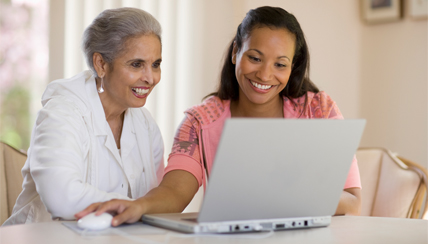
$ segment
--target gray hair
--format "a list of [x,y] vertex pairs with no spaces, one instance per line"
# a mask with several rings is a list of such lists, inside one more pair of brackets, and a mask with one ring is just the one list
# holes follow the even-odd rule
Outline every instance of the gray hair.
[[83,34],[82,43],[82,47],[86,60],[87,64],[97,78],[98,76],[93,63],[93,53],[100,53],[105,61],[109,64],[125,49],[125,43],[128,39],[142,35],[155,34],[161,42],[161,27],[158,21],[149,13],[143,10],[135,8],[118,8],[105,10],[99,14],[85,30]]

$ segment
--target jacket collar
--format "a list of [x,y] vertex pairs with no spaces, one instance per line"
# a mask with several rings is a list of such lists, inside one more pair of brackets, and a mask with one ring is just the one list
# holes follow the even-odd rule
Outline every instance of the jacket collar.
[[130,152],[136,143],[136,137],[135,133],[134,124],[132,123],[133,117],[128,108],[125,113],[121,138],[121,154],[120,156],[113,135],[106,119],[105,113],[98,92],[96,88],[96,84],[94,76],[86,81],[86,90],[88,97],[89,102],[92,109],[91,117],[93,130],[95,136],[106,136],[105,146],[109,149],[119,163],[121,163],[120,157],[125,158]]
[[106,137],[104,143],[106,147],[114,157],[119,164],[123,166],[121,162],[122,161],[118,151],[117,146],[115,142],[114,137],[108,124],[106,120],[105,114],[96,86],[95,77],[93,76],[87,80],[85,84],[89,102],[91,109],[91,114],[90,112],[91,117],[92,125],[93,130],[96,137],[102,136]]
[[129,108],[125,111],[125,115],[124,117],[122,133],[120,141],[121,147],[121,155],[122,159],[125,159],[134,147],[136,144],[136,135],[134,127],[132,120],[133,119]]

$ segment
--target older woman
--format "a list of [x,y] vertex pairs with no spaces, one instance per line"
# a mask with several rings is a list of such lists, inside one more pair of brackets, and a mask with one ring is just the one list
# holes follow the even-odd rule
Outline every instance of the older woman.
[[110,9],[101,13],[84,32],[83,41],[83,48],[90,71],[85,71],[69,79],[58,80],[49,84],[42,98],[43,107],[39,113],[34,127],[28,157],[22,172],[24,177],[23,190],[18,198],[11,217],[3,225],[47,221],[58,218],[63,219],[74,219],[74,214],[92,203],[114,199],[129,199],[142,197],[150,190],[158,185],[163,175],[163,141],[158,127],[148,111],[143,107],[149,94],[160,80],[161,72],[161,27],[154,17],[142,10],[130,8]]

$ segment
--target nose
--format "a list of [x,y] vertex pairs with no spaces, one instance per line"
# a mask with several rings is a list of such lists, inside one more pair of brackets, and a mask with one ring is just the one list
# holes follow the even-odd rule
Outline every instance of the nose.
[[261,65],[256,73],[256,77],[260,79],[262,81],[268,81],[272,79],[272,75],[273,75],[272,69],[270,65],[266,63],[265,63]]
[[154,76],[152,68],[153,67],[147,66],[143,69],[142,76],[142,80],[147,83],[151,85],[155,84],[154,83]]

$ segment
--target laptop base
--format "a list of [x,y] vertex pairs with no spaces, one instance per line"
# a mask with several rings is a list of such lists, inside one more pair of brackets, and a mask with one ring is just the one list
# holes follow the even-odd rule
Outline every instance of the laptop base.
[[182,232],[191,233],[238,233],[247,232],[270,231],[319,227],[324,227],[329,225],[331,221],[331,216],[311,217],[289,218],[258,220],[235,221],[215,222],[207,222],[199,223],[196,221],[198,213],[179,213],[175,214],[150,214],[144,215],[142,219],[144,223]]

